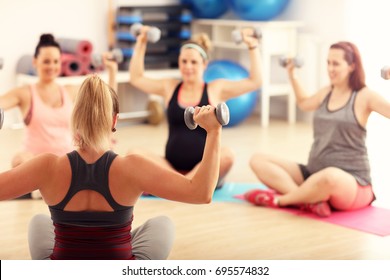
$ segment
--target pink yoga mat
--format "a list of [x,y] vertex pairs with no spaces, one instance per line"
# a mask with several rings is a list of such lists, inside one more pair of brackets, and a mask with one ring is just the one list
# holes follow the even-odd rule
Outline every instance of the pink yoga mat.
[[[288,212],[296,215],[314,219],[321,221],[330,223],[365,232],[381,236],[386,236],[390,235],[390,209],[381,208],[381,207],[370,206],[362,209],[350,211],[336,211],[332,212],[331,216],[324,218],[319,217],[312,213],[297,209],[291,208],[274,208],[275,210]],[[242,184],[243,191],[241,195],[234,195],[235,198],[244,200],[243,195],[248,187],[246,184]],[[258,184],[255,188],[265,189],[266,187]],[[235,184],[239,189],[241,184]]]
[[281,210],[295,214],[301,216],[303,216],[318,220],[335,224],[357,230],[382,236],[386,236],[390,235],[390,209],[388,209],[372,206],[370,206],[365,208],[357,210],[349,211],[336,211],[332,212],[331,216],[325,218],[321,218],[311,213],[302,211],[295,209],[285,208],[281,208]]
[[78,57],[81,62],[81,75],[87,75],[92,73],[93,67],[91,61],[91,56],[89,55],[84,55],[82,56],[78,56]]
[[75,55],[67,53],[62,53],[61,56],[61,74],[64,76],[78,76],[82,74],[82,69],[83,71],[81,60]]

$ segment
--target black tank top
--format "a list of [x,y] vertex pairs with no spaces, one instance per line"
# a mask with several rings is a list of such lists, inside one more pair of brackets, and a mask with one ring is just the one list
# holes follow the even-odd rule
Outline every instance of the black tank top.
[[[133,214],[133,207],[125,206],[118,204],[111,195],[108,182],[108,176],[110,167],[117,154],[109,150],[99,158],[95,163],[89,164],[84,161],[76,151],[67,154],[71,166],[72,174],[71,184],[67,193],[62,201],[56,205],[49,207],[52,219],[54,223],[82,226],[104,226],[121,225],[131,221]],[[107,201],[114,211],[109,212],[103,211],[94,212],[90,211],[67,211],[63,209],[75,194],[83,190],[92,190],[101,194]]]
[[[185,108],[180,107],[178,103],[178,94],[181,87],[182,83],[179,83],[175,90],[171,99],[168,105],[167,113],[167,117],[169,128],[169,134],[165,152],[166,154],[166,158],[176,170],[185,171],[190,171],[200,162],[202,158],[207,134],[205,130],[198,126],[195,130],[191,130],[185,125],[184,118],[184,114]],[[201,99],[197,106],[209,105],[209,101],[207,89],[207,84],[205,84]]]

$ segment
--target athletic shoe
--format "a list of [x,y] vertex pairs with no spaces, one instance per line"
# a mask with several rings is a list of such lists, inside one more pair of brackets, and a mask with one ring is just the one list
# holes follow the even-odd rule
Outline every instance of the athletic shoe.
[[274,191],[270,190],[265,190],[256,189],[248,191],[244,194],[244,198],[249,202],[258,206],[273,207],[279,207],[276,201],[277,196]]
[[329,205],[326,201],[320,201],[322,202],[304,204],[299,208],[302,210],[314,213],[315,214],[320,217],[329,217],[331,214],[331,209]]

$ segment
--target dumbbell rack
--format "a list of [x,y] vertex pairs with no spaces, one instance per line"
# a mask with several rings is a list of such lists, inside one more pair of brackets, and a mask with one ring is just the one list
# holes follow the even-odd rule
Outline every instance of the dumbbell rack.
[[145,59],[145,69],[152,69],[177,68],[177,61],[179,50],[181,43],[191,37],[191,26],[192,16],[188,9],[183,5],[168,5],[164,6],[121,6],[117,8],[115,25],[116,47],[122,49],[124,56],[124,60],[119,66],[119,70],[127,70],[129,62],[133,53],[134,46],[136,38],[129,33],[130,26],[135,23],[154,26],[161,30],[161,39],[155,44],[149,43],[147,49]]

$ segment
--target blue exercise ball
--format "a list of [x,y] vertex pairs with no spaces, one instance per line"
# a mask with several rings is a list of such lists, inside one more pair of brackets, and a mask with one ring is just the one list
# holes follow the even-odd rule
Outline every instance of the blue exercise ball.
[[[209,63],[207,68],[204,74],[204,81],[209,82],[221,78],[229,80],[240,80],[248,77],[249,75],[248,71],[238,63],[228,60],[216,60]],[[226,127],[231,127],[236,125],[240,123],[244,120],[251,114],[255,107],[257,102],[258,93],[257,91],[253,91],[228,100],[226,103],[228,105],[230,113],[230,119],[229,123]]]
[[289,4],[290,0],[229,0],[229,4],[234,14],[238,16],[241,19],[255,21],[266,21],[271,19],[279,15],[286,7]]
[[221,16],[225,13],[226,13],[229,7],[229,5],[228,0],[181,0],[181,4],[188,5],[191,10],[192,13],[196,18],[200,18],[215,19]]

